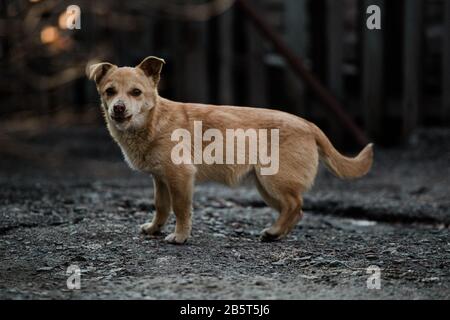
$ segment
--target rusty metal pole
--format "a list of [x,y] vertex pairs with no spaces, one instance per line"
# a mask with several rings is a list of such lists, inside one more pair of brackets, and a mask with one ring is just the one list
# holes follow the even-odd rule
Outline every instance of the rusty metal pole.
[[345,111],[337,100],[320,82],[304,65],[303,61],[289,48],[278,34],[272,30],[270,26],[251,4],[246,0],[235,0],[238,7],[255,26],[264,37],[270,41],[275,48],[285,59],[293,70],[311,89],[325,106],[336,115],[337,119],[343,124],[354,137],[357,142],[362,146],[367,145],[368,140],[364,132],[359,128]]

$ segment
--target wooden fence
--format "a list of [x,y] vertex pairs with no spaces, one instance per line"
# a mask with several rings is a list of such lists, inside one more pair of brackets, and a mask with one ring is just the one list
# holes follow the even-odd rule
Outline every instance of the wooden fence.
[[[300,57],[304,67],[334,96],[351,120],[365,131],[369,138],[383,144],[393,144],[406,141],[418,126],[450,125],[450,1],[436,0],[244,0],[251,5],[294,54]],[[49,65],[66,65],[96,56],[123,65],[133,65],[147,55],[159,55],[167,60],[161,85],[161,94],[176,100],[221,104],[248,105],[281,109],[315,121],[330,135],[335,143],[354,145],[353,134],[346,129],[335,113],[329,111],[307,81],[296,73],[285,57],[236,4],[224,12],[201,21],[193,21],[164,13],[156,8],[139,7],[143,2],[114,2],[114,5],[95,8],[97,2],[86,2],[81,4],[83,14],[81,30],[73,34],[73,40],[78,43],[71,51],[47,58]],[[11,85],[15,74],[10,62],[15,60],[11,48],[16,44],[7,31],[0,34],[0,58],[4,72],[1,76],[1,115],[31,109],[39,113],[53,112],[63,106],[84,111],[87,105],[98,103],[94,87],[82,77],[60,87],[44,90],[26,86],[26,79],[19,79],[24,85]],[[22,3],[18,14],[11,16],[12,8],[17,6],[18,1],[1,0],[0,7],[2,25],[16,25],[17,31],[30,3]],[[381,8],[382,30],[370,30],[366,27],[367,7],[375,4]],[[130,23],[129,29],[116,24],[124,13]],[[65,6],[63,1],[58,10]]]

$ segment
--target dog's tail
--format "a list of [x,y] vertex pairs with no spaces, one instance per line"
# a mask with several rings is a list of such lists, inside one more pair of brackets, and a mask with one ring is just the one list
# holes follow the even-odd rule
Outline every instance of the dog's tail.
[[320,156],[326,165],[338,178],[349,179],[361,177],[368,173],[373,163],[373,144],[368,145],[354,158],[345,157],[338,152],[331,143],[322,130],[315,125],[311,123],[311,125],[319,151]]

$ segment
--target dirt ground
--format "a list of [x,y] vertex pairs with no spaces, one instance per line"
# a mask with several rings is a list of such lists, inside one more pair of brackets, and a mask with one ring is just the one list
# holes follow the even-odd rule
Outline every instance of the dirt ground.
[[[120,152],[102,127],[79,126],[67,128],[48,128],[30,131],[4,128],[0,140],[0,299],[85,299],[102,298],[125,299],[366,299],[450,299],[450,130],[438,129],[418,132],[408,147],[393,149],[376,148],[375,167],[366,178],[351,182],[339,181],[322,168],[313,189],[305,197],[305,218],[284,241],[273,243],[260,243],[259,234],[277,215],[261,201],[254,189],[248,186],[231,189],[216,185],[203,185],[196,188],[192,239],[184,246],[172,246],[163,241],[164,236],[151,238],[139,236],[138,227],[149,220],[154,209],[151,178],[139,173],[131,172],[122,161]],[[67,267],[74,264],[81,269],[81,289],[72,291],[67,288]],[[381,289],[367,289],[368,266],[380,267]],[[165,233],[174,227],[173,216]]]

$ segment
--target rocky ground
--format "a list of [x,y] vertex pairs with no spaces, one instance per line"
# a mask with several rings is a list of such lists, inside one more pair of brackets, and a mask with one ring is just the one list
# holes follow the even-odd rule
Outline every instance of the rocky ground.
[[[376,148],[376,157],[374,169],[366,178],[351,182],[340,181],[321,169],[315,188],[305,196],[305,218],[284,241],[273,243],[260,243],[259,232],[273,221],[276,214],[262,203],[255,190],[248,186],[232,189],[214,185],[203,185],[196,188],[193,235],[186,246],[167,245],[163,240],[164,236],[151,238],[139,236],[138,226],[150,219],[153,208],[152,184],[150,177],[130,171],[121,160],[119,149],[111,142],[104,128],[83,126],[29,131],[5,129],[0,141],[0,299],[82,299],[103,298],[174,299],[315,299],[320,298],[343,299],[450,299],[450,130],[429,130],[420,132],[408,147],[393,149]],[[81,270],[81,290],[68,290],[66,268],[76,264]],[[368,266],[381,268],[381,289],[367,289]],[[175,220],[172,216],[167,232],[173,228]]]

